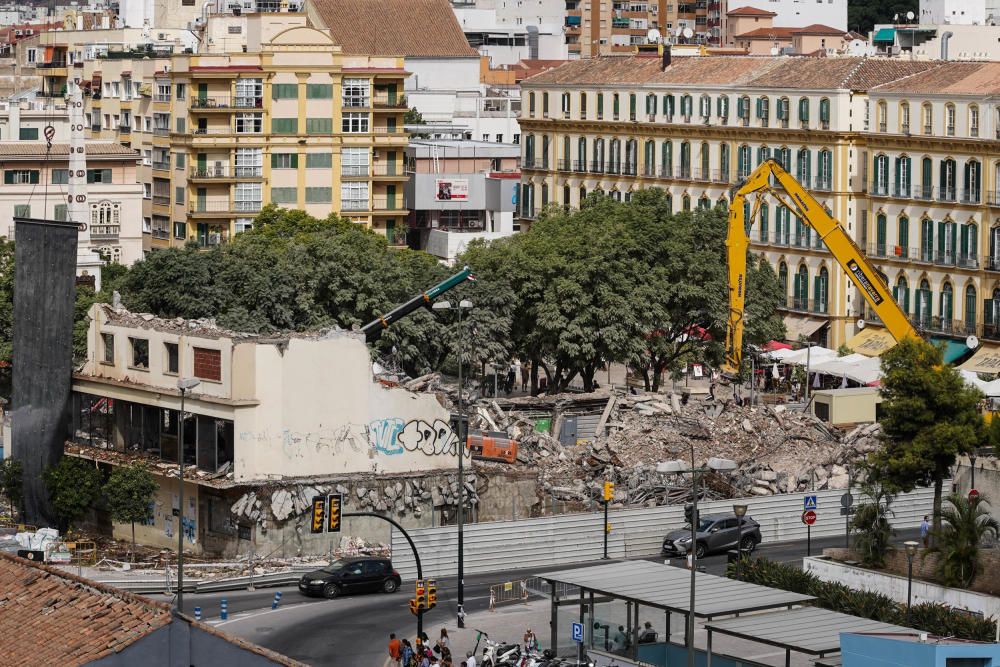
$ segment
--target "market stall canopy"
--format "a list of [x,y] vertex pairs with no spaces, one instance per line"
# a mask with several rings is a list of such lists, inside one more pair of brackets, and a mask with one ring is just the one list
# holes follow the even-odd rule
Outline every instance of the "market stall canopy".
[[795,351],[782,359],[783,363],[805,366],[808,362],[810,366],[837,357],[836,351],[820,346],[812,346],[811,349],[805,347]]
[[895,346],[897,342],[890,332],[883,328],[877,327],[869,327],[862,330],[847,342],[847,346],[855,352],[871,357],[876,357]]
[[977,373],[989,373],[994,374],[1000,372],[1000,346],[992,345],[982,345],[971,358],[958,367],[961,370],[969,371]]
[[797,341],[801,338],[809,338],[824,325],[827,321],[824,319],[791,315],[785,315],[783,319],[786,329],[786,335],[785,340],[793,341]]
[[761,349],[765,352],[772,352],[778,350],[791,350],[792,346],[786,343],[774,340],[771,340],[764,344]]
[[952,364],[959,359],[969,354],[971,351],[964,341],[959,341],[943,338],[932,338],[931,343],[942,349],[944,362],[948,364]]

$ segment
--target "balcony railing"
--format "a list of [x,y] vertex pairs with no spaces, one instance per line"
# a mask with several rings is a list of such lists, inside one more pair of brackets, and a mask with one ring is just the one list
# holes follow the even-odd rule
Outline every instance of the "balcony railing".
[[156,239],[165,240],[169,240],[169,230],[159,229],[153,229],[151,233],[152,238]]
[[130,134],[131,132],[131,127],[132,126],[123,124],[118,126],[118,131],[123,134]]
[[258,212],[262,207],[262,202],[260,201],[237,200],[233,202],[232,210],[239,212]]
[[171,94],[154,94],[153,98],[154,102],[158,102],[169,103],[171,100]]
[[396,196],[392,197],[375,195],[373,198],[373,209],[380,210],[405,210],[405,207],[402,196]]
[[792,296],[786,296],[786,303],[785,308],[789,310],[822,314],[828,313],[828,302],[825,300],[817,300],[806,297]]
[[190,178],[195,179],[205,179],[226,178],[230,178],[230,169],[226,166],[215,166],[211,167],[195,167],[190,170]]
[[403,95],[391,96],[387,94],[376,93],[373,97],[374,106],[378,108],[390,108],[407,109],[407,98]]
[[371,133],[377,135],[401,135],[405,134],[405,129],[400,126],[373,126],[371,129]]
[[254,108],[254,109],[263,107],[263,97],[245,96],[236,96],[233,101],[234,106],[241,109]]
[[170,170],[170,164],[169,160],[165,161],[159,160],[154,160],[152,163],[152,168],[159,170]]
[[169,194],[163,195],[154,194],[152,197],[153,204],[158,205],[170,205],[170,198]]
[[43,69],[48,69],[67,68],[67,62],[63,60],[50,61],[52,62],[40,63],[36,64],[36,68]]
[[227,96],[221,97],[195,97],[191,99],[190,103],[191,109],[225,109],[234,108],[231,98]]
[[155,127],[153,131],[154,136],[169,136],[171,132],[170,127]]
[[372,175],[381,177],[384,176],[405,176],[402,166],[394,162],[381,161],[373,163],[372,168]]
[[341,175],[347,177],[368,177],[370,168],[368,164],[362,165],[341,165]]
[[262,166],[245,166],[237,165],[235,168],[235,176],[238,178],[257,178],[262,177]]
[[120,233],[120,225],[93,225],[90,229],[90,235],[92,240],[97,241],[118,241]]
[[349,199],[347,200],[341,200],[341,211],[369,211],[369,203],[368,199]]

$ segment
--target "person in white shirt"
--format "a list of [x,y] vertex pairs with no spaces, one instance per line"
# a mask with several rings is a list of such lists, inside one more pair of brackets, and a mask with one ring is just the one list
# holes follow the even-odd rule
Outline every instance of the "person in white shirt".
[[467,654],[467,658],[464,664],[467,667],[476,667],[476,661],[473,652],[469,651]]

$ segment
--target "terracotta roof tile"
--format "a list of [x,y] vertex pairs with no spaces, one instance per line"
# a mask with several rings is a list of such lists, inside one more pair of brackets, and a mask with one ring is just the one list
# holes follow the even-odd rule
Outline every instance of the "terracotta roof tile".
[[330,30],[335,42],[341,45],[344,53],[351,55],[386,55],[424,57],[478,57],[478,53],[469,45],[448,0],[311,0],[307,5],[310,15],[320,27]]
[[776,17],[777,13],[749,6],[744,6],[727,12],[727,16],[745,16],[768,17]]
[[798,28],[786,27],[761,27],[743,34],[736,35],[734,39],[791,39]]
[[866,58],[785,58],[780,66],[754,80],[751,85],[755,87],[821,90],[864,90],[934,67],[933,63],[927,62]]
[[841,30],[827,25],[819,24],[813,24],[799,28],[793,28],[793,34],[798,35],[813,35],[826,36],[830,35],[843,36],[847,33],[843,30]]
[[[19,141],[8,141],[0,143],[0,158],[9,157],[44,157],[47,151],[45,142]],[[114,142],[87,142],[86,149],[88,156],[120,156],[124,159],[133,158],[138,159],[141,155],[136,151]],[[69,145],[64,143],[53,143],[50,154],[55,157],[65,157],[69,155]]]
[[876,90],[884,92],[896,92],[926,94],[974,94],[983,96],[1000,94],[1000,62],[963,63],[959,62],[938,62],[935,67],[900,80],[880,86]]

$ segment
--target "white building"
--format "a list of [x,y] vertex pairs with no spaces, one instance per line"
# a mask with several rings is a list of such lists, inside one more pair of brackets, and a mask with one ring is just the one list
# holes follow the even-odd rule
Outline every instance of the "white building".
[[218,3],[210,0],[122,0],[120,4],[119,17],[124,27],[133,28],[140,28],[147,27],[161,30],[166,29],[187,29],[192,22],[202,17],[207,3],[209,11],[217,11],[215,8]]
[[[799,27],[817,24],[829,26],[847,31],[847,0],[730,0],[729,7],[748,6],[777,13],[772,24],[777,27]],[[964,0],[951,0],[960,5]]]
[[536,3],[508,2],[498,3],[494,0],[473,0],[473,3],[457,2],[453,4],[454,12],[471,46],[482,55],[489,57],[491,67],[496,68],[506,65],[513,65],[524,59],[565,60],[568,56],[565,33],[566,4],[564,0],[540,0]]
[[940,25],[944,24],[959,25],[982,25],[986,24],[987,17],[996,10],[998,3],[994,0],[920,0],[919,9],[919,23],[923,25]]

